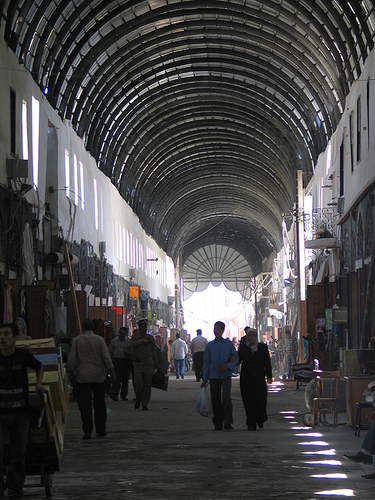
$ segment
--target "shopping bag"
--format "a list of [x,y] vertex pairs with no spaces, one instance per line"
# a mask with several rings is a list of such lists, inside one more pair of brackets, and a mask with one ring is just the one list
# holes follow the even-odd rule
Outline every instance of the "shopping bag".
[[167,391],[169,378],[167,375],[163,375],[160,371],[158,371],[154,373],[151,384],[151,387],[166,391]]
[[210,393],[208,387],[204,386],[201,390],[197,403],[197,410],[200,415],[207,417],[211,417],[213,416],[211,400]]

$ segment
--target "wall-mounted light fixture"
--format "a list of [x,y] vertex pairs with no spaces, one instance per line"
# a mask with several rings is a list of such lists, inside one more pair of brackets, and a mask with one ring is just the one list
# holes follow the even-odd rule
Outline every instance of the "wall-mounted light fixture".
[[[55,265],[59,265],[63,264],[65,259],[62,253],[56,252],[52,252],[48,254],[47,254],[45,258],[47,263],[49,263]],[[70,263],[71,265],[75,265],[77,264],[79,260],[77,256],[71,253],[69,253],[69,257]]]
[[73,254],[69,253],[69,258],[71,266],[72,265],[76,265],[78,262],[79,261],[77,256]]
[[48,254],[47,254],[45,259],[47,260],[45,261],[54,265],[59,265],[63,263],[64,261],[64,255],[58,252],[52,252]]
[[153,261],[157,262],[158,260],[157,256],[156,258],[148,259],[147,258],[148,263],[149,261]]

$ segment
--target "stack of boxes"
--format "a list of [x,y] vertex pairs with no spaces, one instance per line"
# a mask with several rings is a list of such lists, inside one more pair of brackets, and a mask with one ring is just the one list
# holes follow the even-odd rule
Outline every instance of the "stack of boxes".
[[[29,349],[34,356],[43,364],[44,371],[43,384],[47,393],[45,399],[44,416],[44,424],[42,429],[32,426],[31,431],[31,438],[33,443],[40,443],[46,440],[46,430],[48,430],[49,438],[49,443],[47,443],[53,456],[54,466],[54,470],[59,470],[63,450],[64,438],[64,431],[68,413],[69,399],[69,395],[68,382],[66,370],[63,364],[61,349],[57,345],[55,338],[49,339],[41,339],[17,342],[17,347],[23,347]],[[30,370],[28,374],[30,393],[35,392],[36,376],[35,371]]]

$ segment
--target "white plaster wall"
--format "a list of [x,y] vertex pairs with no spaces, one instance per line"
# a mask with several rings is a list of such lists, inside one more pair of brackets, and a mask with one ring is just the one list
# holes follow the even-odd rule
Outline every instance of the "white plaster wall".
[[[38,190],[30,191],[26,196],[27,200],[34,205],[35,213],[41,222],[45,212],[45,203],[55,201],[53,197],[58,197],[58,214],[54,214],[57,218],[63,237],[79,243],[82,239],[92,243],[95,253],[99,254],[99,242],[106,242],[105,258],[114,268],[115,273],[129,279],[129,268],[136,268],[135,282],[150,291],[151,297],[167,302],[167,297],[174,294],[174,269],[173,262],[143,230],[136,215],[125,202],[107,177],[97,168],[95,160],[85,149],[83,142],[72,129],[68,121],[62,121],[34,82],[31,76],[17,60],[0,36],[0,109],[5,110],[0,116],[0,161],[3,166],[0,170],[0,182],[4,185],[8,184],[5,167],[6,159],[10,157],[9,87],[15,90],[17,98],[17,142],[16,151],[22,159],[21,136],[21,104],[24,99],[28,104],[29,154],[29,174],[28,183],[32,183],[31,128],[31,100],[33,95],[40,103],[39,182]],[[73,203],[69,203],[65,190],[65,150],[68,150],[70,159],[70,186],[74,191],[73,159],[76,154],[78,164],[82,162],[84,166],[84,209],[81,208],[81,200],[74,206],[74,193],[69,197]],[[118,240],[119,226],[128,231],[143,249],[143,258],[136,263],[128,262]],[[57,130],[58,166],[47,165],[47,129],[52,125]],[[93,188],[95,178],[98,186],[99,228],[95,230],[94,217],[94,201]],[[49,192],[50,184],[46,185],[46,168],[55,170],[49,173],[49,178],[53,180],[53,193]],[[162,276],[167,268],[169,272],[169,281],[163,285]],[[147,262],[147,255],[159,260]],[[38,238],[42,238],[41,224]]]
[[[327,174],[326,171],[328,148],[320,156],[317,163],[314,179],[310,182],[309,189],[312,193],[314,198],[314,208],[322,208],[332,202],[337,202],[339,195],[340,155],[340,146],[344,139],[344,196],[345,200],[344,209],[346,211],[365,187],[374,180],[375,176],[375,60],[375,51],[372,51],[365,64],[361,78],[353,83],[350,93],[347,97],[341,120],[337,129],[331,138],[331,168]],[[357,101],[361,95],[361,160],[357,164],[356,157]],[[351,112],[354,112],[354,166],[351,172],[349,126],[349,117]],[[369,124],[370,140],[368,139],[367,112],[367,81],[370,89]],[[321,188],[321,185],[328,185],[332,183],[332,190],[325,188]],[[327,179],[332,174],[332,180]]]
[[[367,59],[360,79],[353,84],[350,93],[347,98],[340,122],[325,151],[319,156],[313,177],[305,190],[305,194],[311,194],[313,198],[313,209],[320,208],[334,207],[335,217],[336,222],[355,204],[359,194],[370,184],[375,182],[375,53],[374,50]],[[356,158],[356,150],[354,146],[354,165],[353,172],[351,171],[349,129],[349,114],[354,111],[354,143],[356,147],[357,101],[361,94],[361,161],[357,163]],[[344,139],[344,192],[343,196],[345,199],[344,210],[342,214],[337,213],[337,204],[340,193],[340,147]],[[334,281],[335,274],[340,272],[338,254],[334,252],[329,257],[329,272],[330,280]],[[367,84],[369,80],[370,112],[367,112]],[[312,284],[311,272],[306,266],[307,284]],[[277,256],[277,261],[283,261],[284,249]],[[341,237],[341,227],[337,226],[337,237]],[[284,268],[284,277],[289,273]],[[369,116],[369,130],[366,123]],[[368,139],[368,129],[370,133],[370,139]],[[311,260],[307,258],[305,265]],[[332,185],[332,188],[323,187]],[[307,251],[304,256],[308,257]]]

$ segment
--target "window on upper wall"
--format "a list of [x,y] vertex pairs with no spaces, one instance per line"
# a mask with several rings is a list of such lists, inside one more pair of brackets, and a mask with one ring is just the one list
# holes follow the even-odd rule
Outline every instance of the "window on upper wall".
[[164,286],[166,286],[166,268],[165,261],[163,260],[159,260],[159,279],[160,283]]
[[22,158],[26,160],[28,159],[28,122],[27,124],[28,116],[28,111],[27,102],[23,99],[22,106],[21,124],[22,142]]
[[361,121],[361,97],[359,97],[357,101],[357,140],[356,149],[357,153],[356,157],[357,163],[361,161],[361,126],[362,128]]
[[175,277],[174,270],[173,260],[168,257],[167,258],[166,267],[166,271],[167,287],[168,287],[172,290],[174,290],[174,278]]
[[135,258],[134,267],[138,269],[139,269],[139,261],[138,244],[138,240],[136,239],[135,238],[133,242],[134,248],[134,252]]
[[354,138],[353,133],[354,135],[353,126],[353,111],[349,116],[349,133],[350,153],[350,158],[351,168],[351,172],[353,172],[354,168]]
[[84,180],[84,174],[83,163],[81,162],[79,162],[80,180],[80,190],[81,206],[82,210],[84,210],[85,200]]
[[340,147],[340,153],[339,164],[340,176],[339,180],[340,186],[339,195],[340,197],[344,196],[344,140],[342,140]]
[[126,262],[126,232],[125,227],[122,231],[122,246],[124,254],[123,257],[123,261]]
[[74,155],[73,159],[73,163],[74,183],[74,201],[75,205],[78,205],[79,198],[78,189],[79,191],[78,178],[78,163],[76,155]]
[[32,129],[31,133],[32,137],[32,157],[33,179],[34,188],[38,188],[39,172],[39,140],[40,118],[40,103],[36,98],[32,97],[31,112]]
[[104,206],[103,193],[102,189],[99,190],[100,196],[100,213],[99,211],[100,219],[100,228],[102,232],[104,228]]
[[131,264],[130,257],[130,234],[128,230],[126,230],[126,263],[130,265]]
[[95,229],[98,230],[99,228],[99,222],[98,203],[98,196],[97,183],[96,179],[93,180],[94,202],[94,213]]
[[367,90],[366,97],[367,123],[367,134],[368,146],[368,150],[370,147],[370,81],[367,81]]
[[139,268],[142,269],[143,269],[144,265],[143,245],[140,243],[139,243],[139,249],[138,247],[139,257]]
[[10,150],[13,155],[16,155],[16,92],[12,89],[10,89]]
[[65,158],[64,162],[65,176],[65,192],[67,197],[69,198],[70,194],[70,159],[68,150],[65,150]]
[[129,262],[132,267],[134,267],[134,263],[133,246],[133,236],[131,232],[130,231],[129,238]]
[[132,246],[132,259],[133,267],[136,268],[137,268],[137,240],[135,239],[133,239]]
[[122,261],[123,256],[122,239],[122,228],[120,224],[119,223],[117,232],[118,236],[118,259]]
[[329,141],[327,146],[326,161],[326,174],[327,176],[331,167],[332,148],[332,145],[330,141]]

